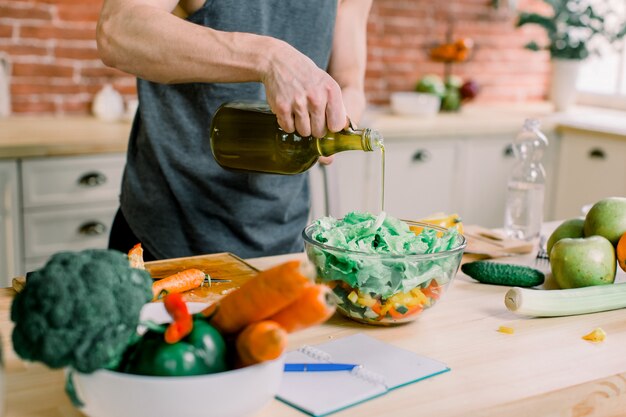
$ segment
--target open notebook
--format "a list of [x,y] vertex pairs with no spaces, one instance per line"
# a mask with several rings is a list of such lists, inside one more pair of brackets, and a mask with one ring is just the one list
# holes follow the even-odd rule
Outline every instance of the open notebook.
[[394,346],[363,334],[357,334],[314,346],[306,346],[286,354],[285,363],[310,363],[327,362],[360,364],[361,366],[350,371],[318,372],[285,372],[278,395],[278,399],[312,416],[324,416],[384,394],[390,390],[448,371],[448,367],[443,363]]

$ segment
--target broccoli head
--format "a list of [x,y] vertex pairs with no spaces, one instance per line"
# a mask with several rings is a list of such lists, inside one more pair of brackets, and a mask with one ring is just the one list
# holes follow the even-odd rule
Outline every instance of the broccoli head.
[[55,254],[44,267],[30,274],[23,290],[15,296],[11,309],[11,319],[15,324],[12,336],[13,345],[17,354],[26,360],[43,362],[51,368],[72,367],[80,372],[89,373],[115,364],[136,332],[142,306],[152,299],[152,281],[148,272],[130,267],[127,255],[117,251],[92,249],[79,252],[63,252]]

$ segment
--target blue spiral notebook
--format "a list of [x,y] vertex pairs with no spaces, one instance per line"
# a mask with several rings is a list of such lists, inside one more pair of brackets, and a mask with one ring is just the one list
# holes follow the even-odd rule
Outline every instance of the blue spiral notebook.
[[357,334],[314,346],[304,346],[297,350],[288,352],[285,359],[285,363],[322,363],[327,362],[360,364],[360,366],[350,371],[318,372],[286,372],[277,395],[278,399],[310,415],[317,417],[325,416],[382,395],[391,390],[450,370],[446,364],[394,346],[363,334]]

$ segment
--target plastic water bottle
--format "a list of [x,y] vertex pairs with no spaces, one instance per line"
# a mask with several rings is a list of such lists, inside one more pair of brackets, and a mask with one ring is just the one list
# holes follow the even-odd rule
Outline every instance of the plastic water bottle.
[[540,130],[540,121],[533,119],[528,119],[514,141],[513,148],[516,161],[508,181],[505,208],[504,230],[508,237],[526,240],[531,240],[539,236],[543,217],[544,194],[545,188],[545,172],[541,162],[544,151],[548,144],[548,140]]

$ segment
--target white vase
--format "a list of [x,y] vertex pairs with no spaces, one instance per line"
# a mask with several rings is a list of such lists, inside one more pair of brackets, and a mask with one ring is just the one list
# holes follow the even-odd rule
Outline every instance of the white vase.
[[582,60],[564,59],[553,59],[551,61],[551,73],[549,97],[555,107],[555,111],[565,111],[572,107],[575,103],[577,93],[576,86],[582,63]]
[[120,93],[115,90],[110,84],[105,84],[101,90],[96,93],[92,105],[92,113],[98,118],[104,121],[110,122],[119,120],[124,115],[124,103],[123,98]]
[[11,63],[8,54],[4,53],[0,51],[0,117],[4,117],[8,116],[11,112],[11,93],[10,89],[11,67]]

